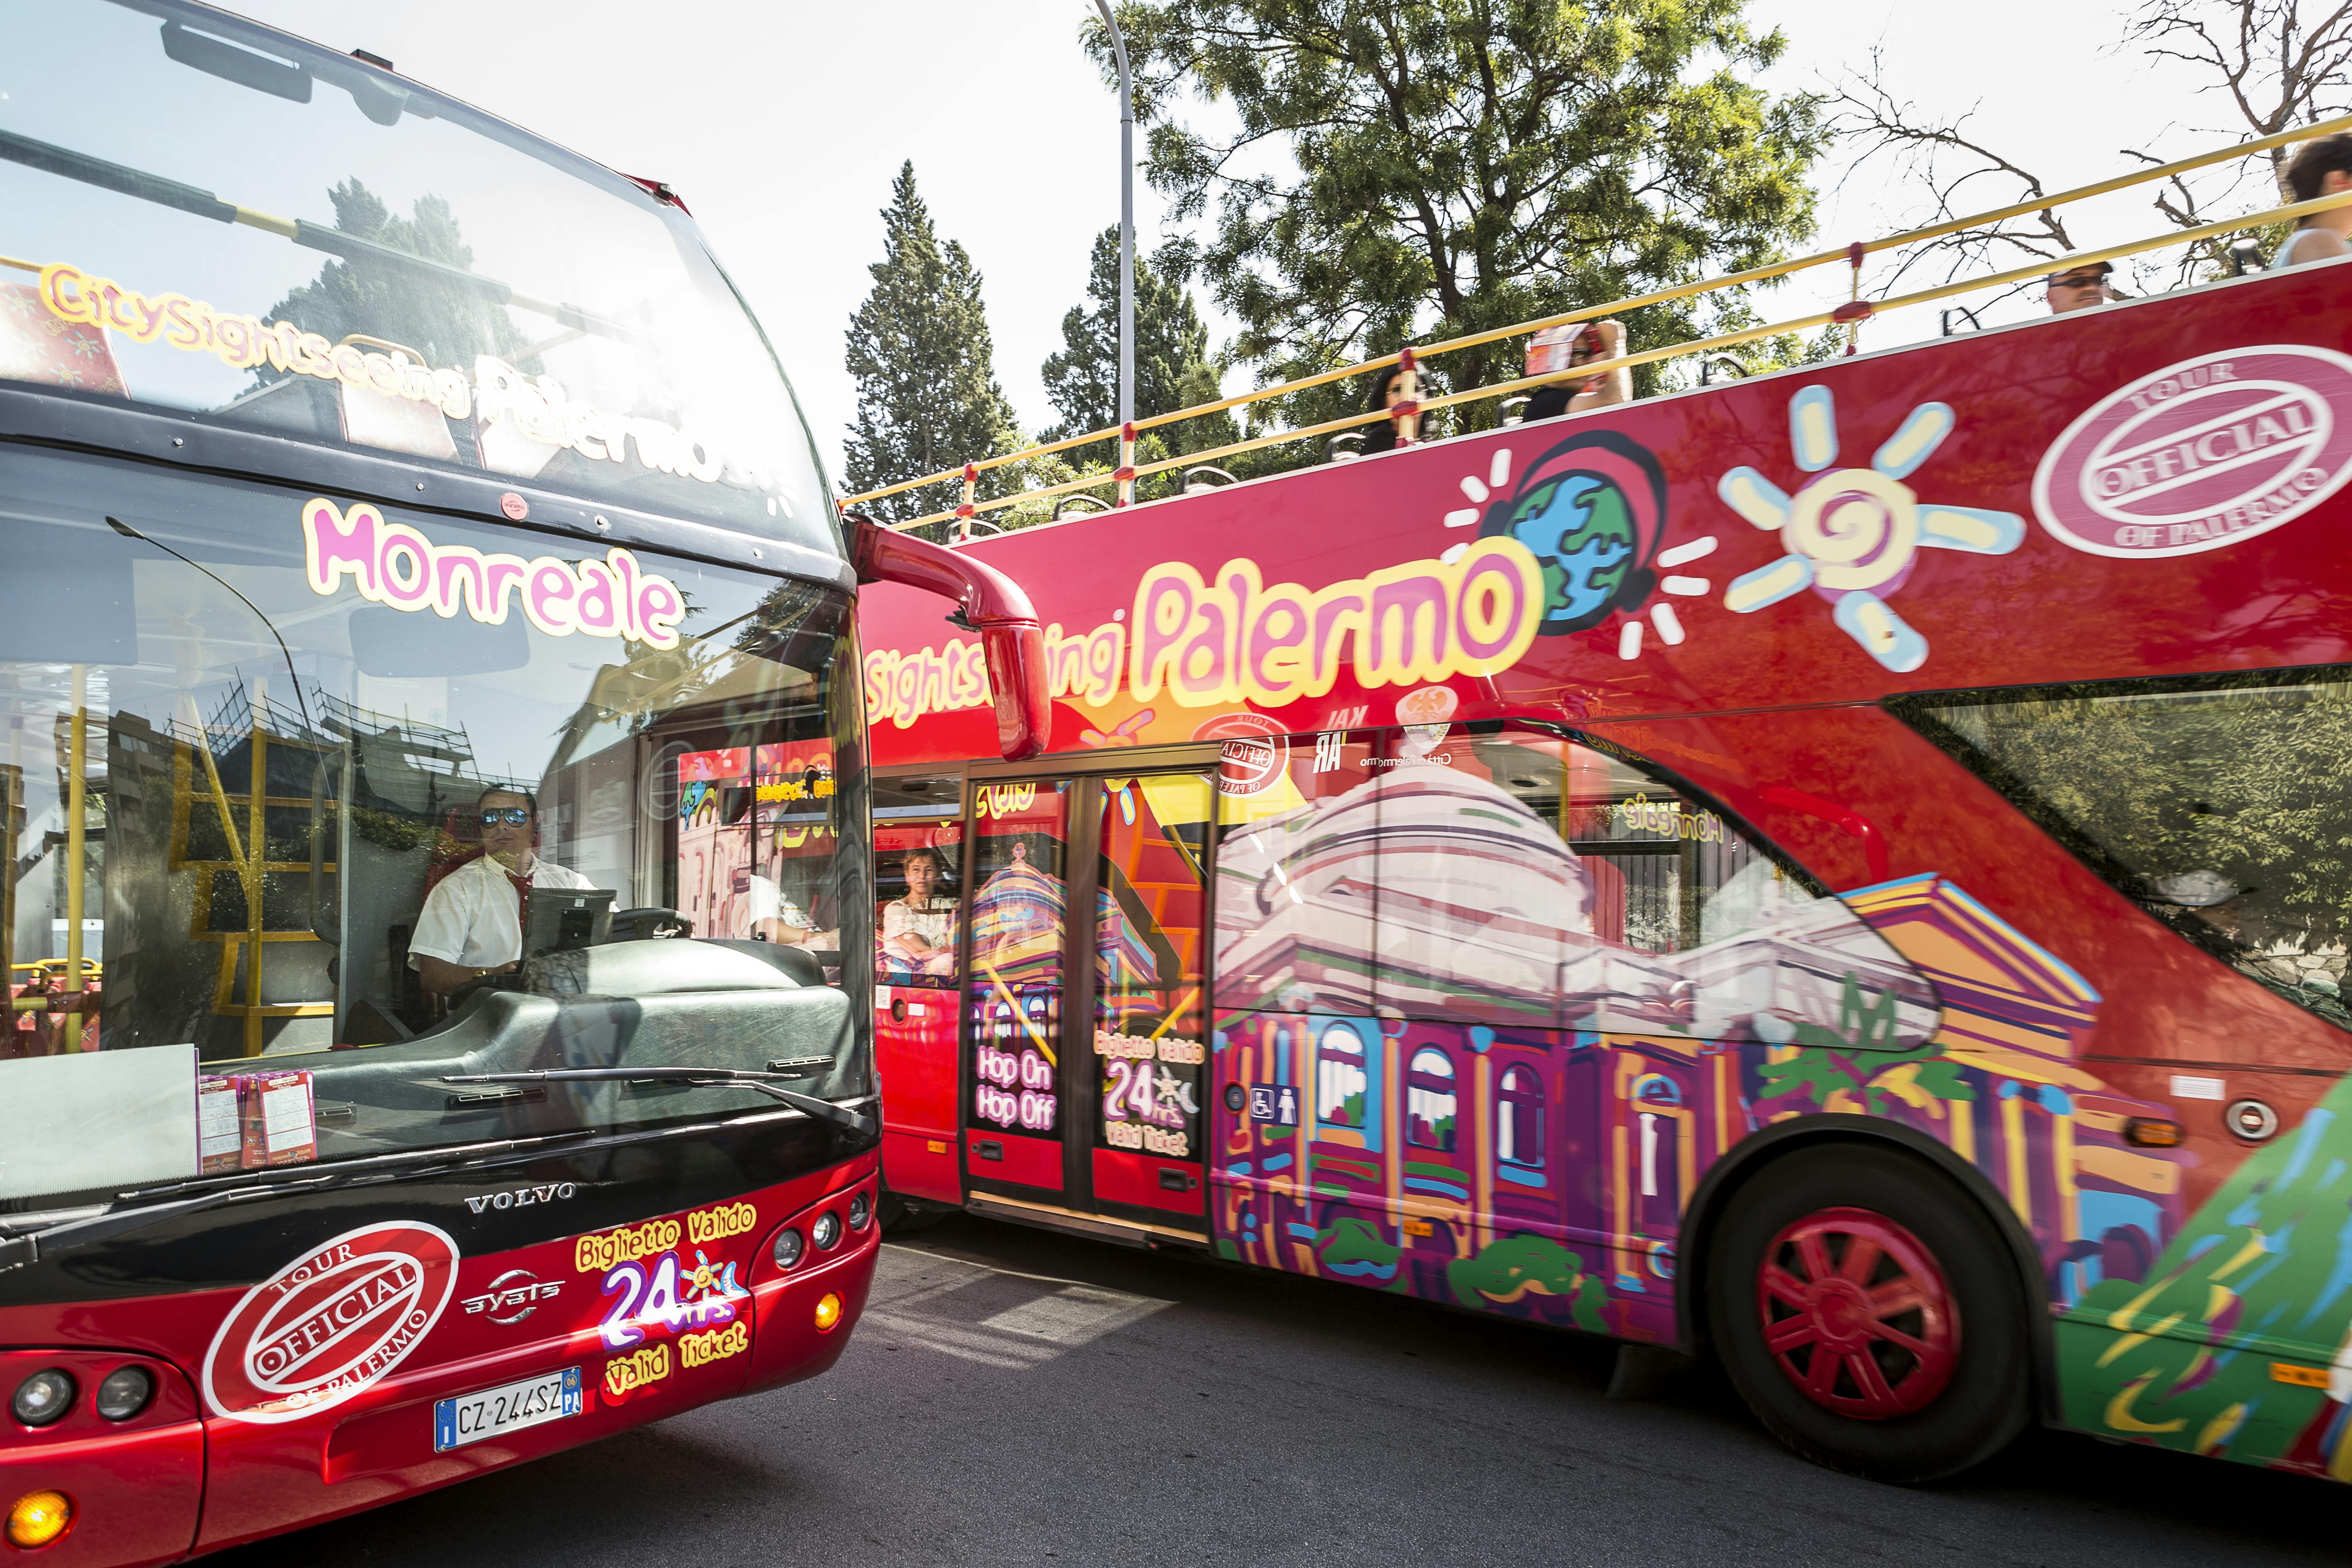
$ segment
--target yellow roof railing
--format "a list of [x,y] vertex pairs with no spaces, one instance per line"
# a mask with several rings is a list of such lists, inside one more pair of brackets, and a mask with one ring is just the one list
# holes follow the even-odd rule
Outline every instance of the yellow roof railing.
[[[962,505],[889,525],[901,530],[982,514],[1288,443],[1310,440],[1387,418],[1381,411],[1368,411],[1303,427],[1282,430],[1149,464],[1132,464],[1133,438],[1140,431],[1284,396],[1397,364],[1402,353],[1391,353],[1200,405],[1137,419],[1127,431],[1112,426],[977,460],[842,499],[845,510],[937,484],[963,481]],[[1862,257],[2050,209],[2352,128],[2352,114],[2231,145],[2051,195],[1844,247],[1412,348],[1418,361],[1637,309],[1772,280],[1811,268],[1842,263],[1859,268]],[[2350,191],[2067,256],[1984,276],[1975,276],[1868,303],[1864,317],[2087,265],[2304,217],[2352,203]],[[1122,468],[979,502],[972,495],[979,473],[1110,439],[1118,441]],[[1853,319],[1853,307],[1844,311],[1824,311],[1578,365],[1577,377],[1711,352]],[[1500,382],[1418,401],[1422,411],[1511,396],[1564,378],[1555,373]]]

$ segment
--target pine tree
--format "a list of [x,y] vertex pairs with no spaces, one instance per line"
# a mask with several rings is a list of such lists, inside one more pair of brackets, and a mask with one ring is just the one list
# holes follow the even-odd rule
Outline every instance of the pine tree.
[[[992,374],[992,343],[982,299],[982,277],[959,242],[940,240],[908,161],[893,183],[890,205],[884,210],[885,258],[869,268],[875,286],[852,320],[846,341],[846,365],[858,385],[858,409],[846,454],[846,483],[855,493],[1024,447],[1013,410]],[[879,519],[904,519],[954,504],[957,489],[944,486],[884,499],[861,509]],[[1003,475],[983,474],[982,496],[997,495],[1011,487]]]
[[[1208,335],[1180,266],[1168,266],[1164,250],[1158,264],[1139,256],[1135,279],[1135,414],[1141,418],[1217,399],[1221,393],[1218,373],[1208,357]],[[1043,434],[1046,442],[1114,425],[1118,416],[1118,233],[1115,226],[1098,235],[1092,247],[1087,303],[1073,307],[1064,317],[1065,349],[1044,362],[1042,377],[1063,421]],[[1219,413],[1143,432],[1135,456],[1140,465],[1180,454],[1202,450],[1236,440],[1238,429],[1230,414]],[[1069,453],[1078,462],[1108,468],[1116,458],[1115,447],[1107,442]],[[1144,498],[1174,492],[1181,485],[1181,476],[1173,472],[1141,481],[1137,493]]]
[[[1062,321],[1066,349],[1048,357],[1043,366],[1043,380],[1063,422],[1045,434],[1047,441],[1112,426],[1117,420],[1119,232],[1112,226],[1098,235],[1093,245],[1087,293],[1091,303],[1073,307]],[[1217,373],[1208,358],[1208,331],[1179,272],[1139,256],[1135,270],[1135,412],[1140,418],[1213,400],[1220,395]],[[1231,416],[1217,414],[1169,429],[1176,451],[1199,450],[1236,438]]]
[[[473,373],[477,354],[498,354],[530,374],[541,370],[535,357],[522,357],[529,341],[488,294],[456,285],[437,273],[407,267],[387,257],[362,252],[351,259],[328,261],[313,282],[294,286],[265,314],[265,321],[288,321],[339,343],[350,333],[367,332],[415,351],[425,364]],[[462,271],[472,270],[473,254],[446,200],[430,194],[416,197],[409,218],[399,217],[356,176],[330,187],[329,198],[335,215],[334,229],[390,251],[416,257]],[[266,385],[294,374],[265,364],[254,371],[256,381]]]

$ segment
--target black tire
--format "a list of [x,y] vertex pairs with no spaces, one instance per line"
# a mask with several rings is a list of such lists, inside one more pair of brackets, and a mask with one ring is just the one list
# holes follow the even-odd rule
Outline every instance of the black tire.
[[877,1220],[884,1233],[894,1236],[914,1234],[935,1226],[956,1210],[909,1201],[884,1187],[880,1192],[877,1210]]
[[[1707,1247],[1706,1308],[1714,1348],[1737,1389],[1770,1433],[1796,1453],[1828,1468],[1882,1481],[1911,1485],[1953,1475],[1990,1459],[2014,1438],[2032,1416],[2032,1363],[2027,1299],[2008,1244],[1975,1198],[1920,1158],[1850,1142],[1806,1148],[1772,1162],[1732,1194]],[[1773,1253],[1775,1294],[1760,1297],[1768,1249]],[[1844,1281],[1848,1262],[1871,1277],[1857,1287]],[[1785,1300],[1790,1285],[1804,1286],[1802,1307]],[[1830,1385],[1809,1394],[1799,1376]],[[1784,1354],[1767,1345],[1768,1331],[1779,1336]]]

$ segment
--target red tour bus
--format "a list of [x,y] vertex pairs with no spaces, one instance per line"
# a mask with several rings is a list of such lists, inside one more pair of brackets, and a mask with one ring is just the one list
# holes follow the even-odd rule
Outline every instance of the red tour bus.
[[2106,1437],[2352,1479],[2352,1021],[2344,989],[2352,924],[2352,559],[2328,542],[2352,523],[2352,317],[2341,263],[2295,268],[1481,433],[970,542],[963,552],[1035,586],[1055,708],[1053,754],[1025,767],[992,763],[976,647],[896,591],[860,603],[866,708],[874,736],[886,1219],[947,1207],[1247,1263],[1719,1358],[1765,1425],[1804,1455],[1891,1480],[1937,1477],[1987,1458],[2034,1418]]
[[867,777],[851,610],[860,578],[894,577],[950,595],[994,642],[1011,753],[1037,749],[1043,679],[1025,603],[987,567],[908,540],[845,532],[775,358],[677,202],[392,72],[178,0],[80,0],[10,30],[10,91],[0,106],[0,960],[11,980],[0,1069],[0,1558],[108,1568],[165,1563],[394,1499],[828,1368],[861,1311],[877,1248]]

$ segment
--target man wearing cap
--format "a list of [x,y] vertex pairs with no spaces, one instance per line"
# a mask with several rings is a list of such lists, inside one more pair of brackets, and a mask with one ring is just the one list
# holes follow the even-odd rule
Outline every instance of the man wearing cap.
[[2110,262],[2099,261],[2064,268],[2049,276],[2045,294],[2051,314],[2063,314],[2107,303],[2116,297],[2106,281],[2114,269]]

